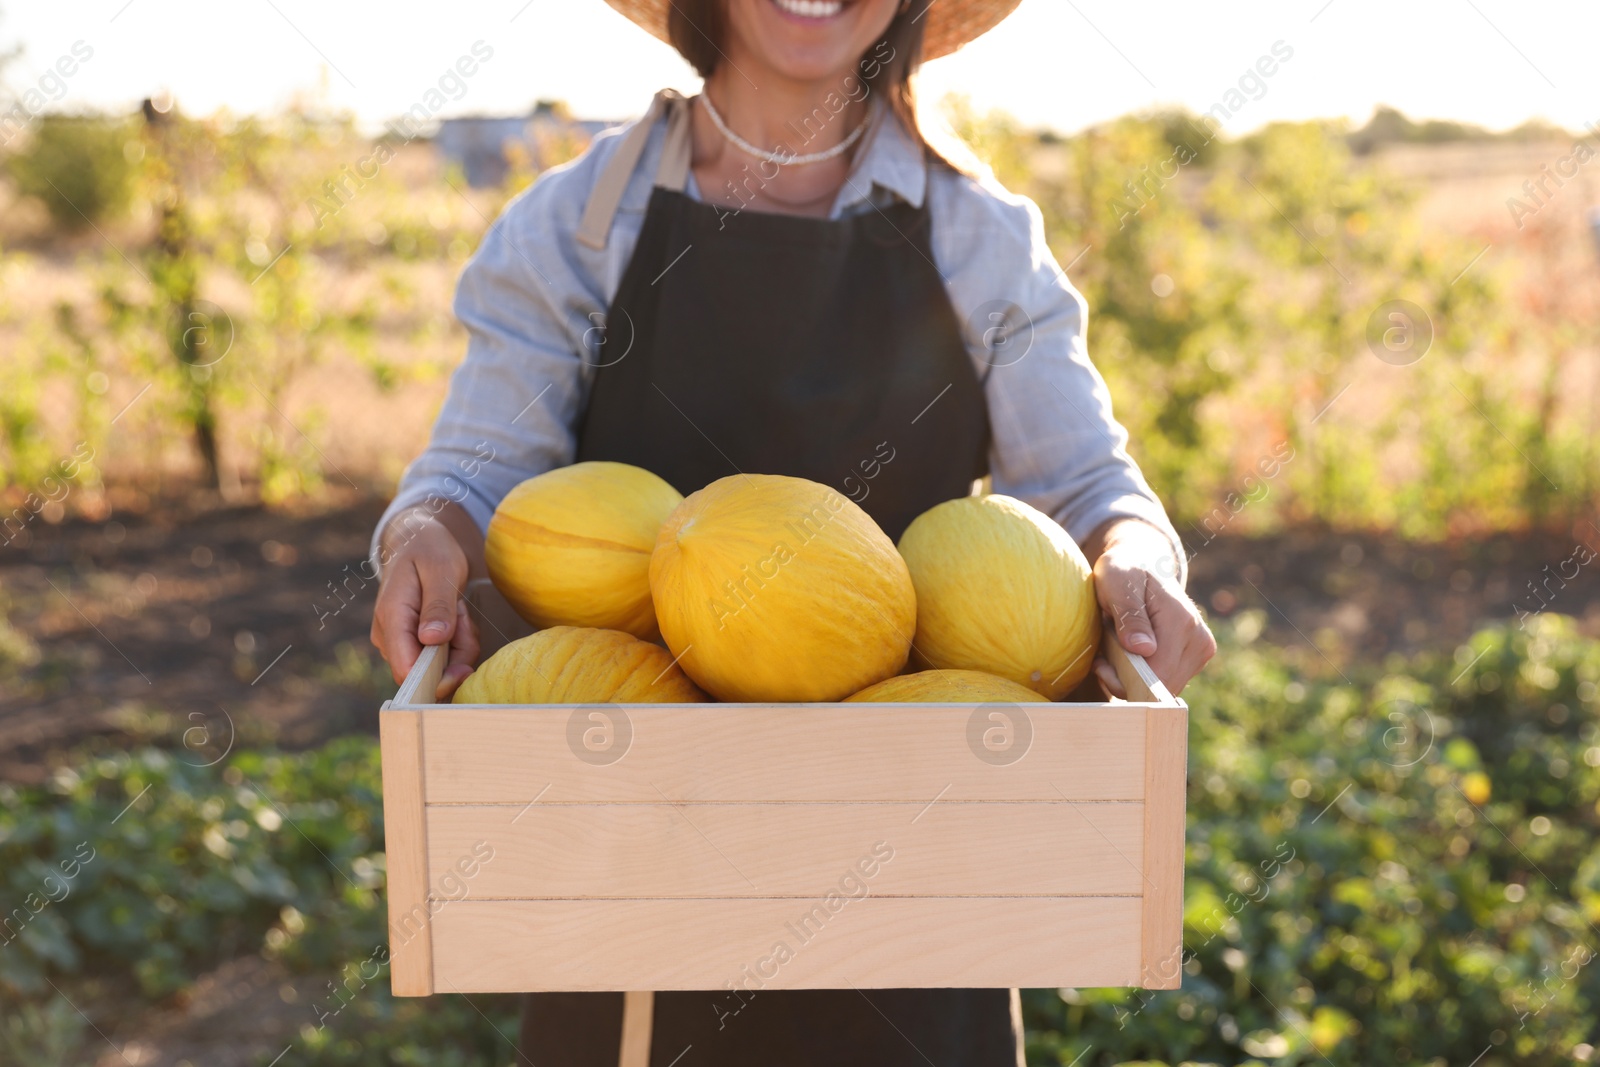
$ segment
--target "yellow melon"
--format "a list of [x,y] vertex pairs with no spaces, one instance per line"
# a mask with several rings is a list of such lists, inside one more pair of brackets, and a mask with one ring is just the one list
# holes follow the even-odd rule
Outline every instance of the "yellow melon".
[[824,485],[792,477],[736,474],[690,495],[662,526],[650,567],[650,584],[663,637],[687,673],[711,694],[724,701],[835,701],[898,672],[905,664],[917,614],[909,571],[890,540],[858,505]]
[[665,649],[620,631],[560,626],[541,631],[505,645],[468,676],[455,693],[454,703],[478,704],[686,703],[707,701],[706,695],[685,676]]
[[523,618],[538,628],[565,625],[621,630],[648,641],[659,636],[651,600],[648,575],[649,559],[662,521],[684,499],[670,484],[648,471],[620,462],[583,462],[553,470],[521,483],[502,500],[488,526],[484,553],[494,585]]
[[1079,547],[1057,522],[1020,500],[999,494],[948,500],[917,517],[904,533],[898,546],[910,569],[917,595],[918,615],[914,656],[918,666],[985,671],[1006,678],[1055,700],[1071,692],[1090,671],[1099,642],[1100,618],[1091,569]]
[[847,702],[948,703],[1048,702],[1048,698],[1018,683],[985,672],[966,670],[926,670],[887,679],[846,698]]

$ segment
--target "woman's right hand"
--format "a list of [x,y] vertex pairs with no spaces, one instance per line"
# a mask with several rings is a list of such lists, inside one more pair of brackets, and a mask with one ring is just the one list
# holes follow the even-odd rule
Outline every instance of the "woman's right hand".
[[[381,535],[384,559],[370,637],[390,667],[396,683],[402,683],[426,645],[448,645],[449,656],[434,699],[445,701],[471,672],[480,650],[476,628],[467,614],[463,591],[470,575],[469,557],[452,528],[462,523],[422,505],[397,513]],[[458,516],[475,533],[471,519],[463,512]]]

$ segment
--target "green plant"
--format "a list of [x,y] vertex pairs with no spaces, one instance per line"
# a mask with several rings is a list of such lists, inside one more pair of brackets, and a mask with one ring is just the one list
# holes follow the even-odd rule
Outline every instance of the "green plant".
[[8,1010],[0,1020],[0,1063],[37,1065],[41,1067],[76,1067],[86,1061],[82,1055],[86,1048],[88,1025],[80,1014],[62,997],[42,1002],[23,1002]]
[[[217,490],[222,485],[213,366],[226,353],[216,335],[221,332],[208,311],[202,309],[200,290],[202,259],[196,246],[195,224],[188,203],[187,172],[195,168],[183,149],[194,147],[177,115],[157,118],[145,124],[145,178],[154,188],[153,201],[160,206],[156,238],[146,257],[153,289],[152,309],[157,319],[165,318],[165,339],[186,389],[181,414],[190,431],[201,462],[204,485]],[[229,344],[232,338],[231,326],[226,332]]]
[[[1560,247],[1566,233],[1552,218],[1550,235],[1534,227],[1518,249],[1529,265],[1522,305],[1514,301],[1512,272],[1476,262],[1483,242],[1423,228],[1419,221],[1420,186],[1353,157],[1341,124],[1276,122],[1237,142],[1211,137],[1204,124],[1178,111],[1118,119],[1065,139],[1024,134],[1005,115],[978,116],[958,99],[948,108],[955,127],[1006,184],[1039,202],[1056,256],[1088,303],[1089,352],[1108,380],[1133,453],[1174,517],[1205,540],[1250,503],[1242,528],[1311,520],[1332,526],[1393,528],[1410,538],[1438,538],[1463,529],[1561,526],[1593,502],[1593,427],[1581,404],[1563,404],[1560,389],[1579,339],[1592,333],[1592,301],[1558,282],[1570,269]],[[1384,364],[1372,350],[1368,331],[1396,299],[1421,308],[1418,332],[1432,338],[1411,366]],[[1530,365],[1542,371],[1533,387],[1513,384]]]
[[131,167],[126,149],[132,135],[129,121],[120,118],[47,114],[36,119],[27,143],[7,160],[6,169],[21,194],[41,200],[56,225],[68,231],[88,228],[108,220],[126,208],[131,195]]
[[57,773],[46,788],[0,786],[0,893],[17,921],[5,928],[0,958],[0,988],[16,994],[42,994],[51,975],[74,976],[89,970],[130,982],[147,996],[161,997],[183,987],[199,970],[243,952],[256,951],[286,905],[314,915],[339,900],[341,930],[369,942],[381,938],[381,817],[375,744],[363,738],[337,742],[301,758],[246,751],[215,767],[197,750],[109,752]]
[[1483,631],[1453,656],[1422,655],[1355,678],[1294,668],[1281,653],[1246,642],[1260,622],[1247,614],[1223,634],[1224,653],[1191,692],[1191,767],[1183,988],[1156,994],[1092,989],[1029,992],[1030,1063],[1102,1066],[1136,1060],[1217,1064],[1480,1063],[1481,1067],[1570,1064],[1574,1045],[1592,1039],[1600,976],[1591,924],[1600,916],[1600,854],[1594,843],[1600,790],[1600,643],[1581,637],[1568,619],[1542,616],[1525,632],[1503,627]]
[[4,681],[8,688],[16,685],[24,671],[37,665],[41,657],[39,647],[26,632],[12,623],[11,598],[0,590],[0,681]]
[[[394,999],[387,990],[387,966],[366,967],[386,946],[377,747],[374,739],[350,738],[298,756],[245,751],[214,767],[199,748],[101,753],[59,770],[46,788],[0,787],[0,899],[9,908],[0,931],[0,994],[17,1007],[0,1024],[0,1057],[5,1063],[75,1064],[85,1023],[56,990],[82,989],[108,981],[150,1000],[164,998],[219,961],[260,950],[299,971],[363,974],[311,1011],[294,1040],[299,1062],[332,1067],[494,1067],[512,1063],[518,1001],[508,997],[440,997],[424,1002]],[[198,724],[182,735],[188,741],[208,740]]]
[[[421,1001],[390,996],[386,971],[323,1027],[304,1026],[295,1045],[296,1062],[311,1067],[519,1067],[528,1061],[514,1050],[520,1014],[520,997],[440,995]],[[263,1055],[257,1067],[269,1067],[269,1057]]]
[[[0,444],[3,448],[4,464],[0,466],[0,489],[15,487],[21,491],[38,485],[48,473],[55,457],[40,429],[39,382],[20,367],[0,367]],[[14,506],[22,500],[10,501]]]

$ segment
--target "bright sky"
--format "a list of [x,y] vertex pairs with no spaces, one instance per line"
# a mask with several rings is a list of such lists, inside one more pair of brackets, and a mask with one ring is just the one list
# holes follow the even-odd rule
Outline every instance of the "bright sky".
[[[924,98],[965,92],[980,109],[1002,108],[1028,123],[1068,132],[1131,111],[1174,102],[1205,112],[1280,40],[1293,55],[1224,126],[1235,135],[1276,119],[1347,116],[1363,121],[1377,103],[1389,103],[1416,117],[1456,118],[1502,129],[1538,115],[1577,130],[1600,119],[1600,2],[1586,0],[1237,0],[1223,5],[1169,0],[1025,0],[1015,15],[989,36],[924,70]],[[387,0],[382,4],[312,0],[0,0],[0,45],[21,44],[26,51],[3,75],[13,94],[39,85],[64,108],[122,108],[164,88],[190,113],[267,111],[309,93],[376,125],[414,105],[476,41],[494,51],[441,113],[523,113],[536,98],[565,98],[581,117],[620,118],[640,113],[658,87],[692,88],[697,80],[675,54],[595,0]],[[46,72],[80,40],[92,53],[61,86]]]

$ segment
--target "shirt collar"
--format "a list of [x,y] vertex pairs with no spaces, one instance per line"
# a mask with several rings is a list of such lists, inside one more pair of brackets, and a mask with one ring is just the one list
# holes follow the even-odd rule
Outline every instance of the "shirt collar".
[[927,179],[927,165],[920,141],[906,129],[891,107],[881,100],[875,102],[868,117],[869,127],[852,169],[837,198],[834,213],[836,217],[851,206],[870,200],[875,186],[890,192],[913,207],[921,207],[925,198]]

